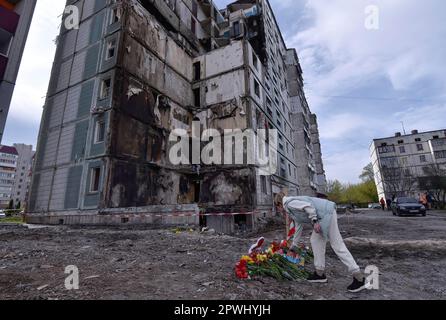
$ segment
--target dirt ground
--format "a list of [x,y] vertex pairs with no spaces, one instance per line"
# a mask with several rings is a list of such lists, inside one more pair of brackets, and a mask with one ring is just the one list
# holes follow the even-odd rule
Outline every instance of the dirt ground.
[[[314,285],[304,282],[278,282],[272,279],[260,279],[245,281],[237,280],[233,271],[236,262],[260,236],[266,237],[267,241],[280,240],[284,234],[279,225],[273,224],[261,232],[234,237],[194,231],[175,232],[171,229],[125,228],[94,228],[50,227],[34,229],[16,225],[0,225],[0,299],[149,299],[161,300],[168,299],[193,300],[308,299],[312,300],[337,299],[446,299],[446,216],[446,212],[430,212],[427,217],[393,217],[389,212],[367,211],[357,214],[339,216],[341,231],[360,266],[376,265],[380,271],[380,289],[354,294],[345,291],[351,280],[344,267],[331,250],[327,250],[327,268],[328,284]],[[80,271],[80,290],[67,291],[65,287],[65,267],[69,265],[76,265]],[[307,244],[310,230],[305,229]]]

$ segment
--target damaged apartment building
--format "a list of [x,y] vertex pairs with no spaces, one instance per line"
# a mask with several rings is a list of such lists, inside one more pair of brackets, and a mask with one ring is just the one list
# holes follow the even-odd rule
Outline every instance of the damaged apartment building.
[[[231,234],[239,224],[254,229],[258,220],[275,214],[273,202],[275,194],[284,191],[291,195],[325,193],[325,176],[322,164],[316,117],[310,112],[303,91],[302,73],[295,49],[287,49],[268,0],[239,0],[220,11],[211,0],[80,0],[66,2],[77,7],[81,21],[78,29],[67,30],[62,26],[41,125],[27,218],[29,223],[68,224],[106,224],[129,223],[168,224],[200,224]],[[172,165],[169,155],[171,133],[178,128],[192,134],[193,123],[199,123],[199,131],[215,129],[221,132],[228,129],[278,130],[276,155],[278,170],[274,175],[260,176],[258,166],[250,164]]]

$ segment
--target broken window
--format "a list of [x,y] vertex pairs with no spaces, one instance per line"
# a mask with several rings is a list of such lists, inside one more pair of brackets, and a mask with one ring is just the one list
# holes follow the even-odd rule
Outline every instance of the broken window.
[[421,155],[420,158],[420,162],[424,163],[428,161],[427,160],[426,155]]
[[419,151],[423,151],[424,150],[424,146],[421,144],[417,144],[417,150]]
[[256,96],[260,98],[261,97],[260,94],[260,85],[257,80],[254,79],[254,91],[256,95]]
[[267,181],[265,176],[261,176],[261,191],[263,194],[267,194]]
[[100,94],[100,99],[102,100],[108,98],[110,94],[111,84],[111,78],[102,80]]
[[121,12],[120,8],[115,8],[112,10],[111,19],[111,23],[109,24],[113,24],[118,23],[121,19]]
[[94,193],[99,192],[100,183],[101,169],[100,167],[95,167],[97,168],[91,168],[90,179],[90,193]]
[[194,105],[197,107],[201,107],[201,101],[200,92],[200,88],[198,88],[193,90],[194,98]]
[[237,20],[237,22],[234,22],[233,25],[233,29],[234,35],[235,37],[239,36],[241,32],[240,28],[240,24]]
[[97,120],[95,124],[95,136],[94,143],[96,144],[104,142],[105,138],[105,122],[102,118],[101,120]]
[[194,72],[194,81],[197,81],[201,79],[201,64],[200,62],[196,62],[196,64],[195,62],[193,66]]
[[106,60],[109,60],[115,56],[116,44],[116,40],[114,39],[111,40],[107,42],[107,47]]
[[195,36],[196,34],[196,22],[194,17],[191,17],[191,31]]

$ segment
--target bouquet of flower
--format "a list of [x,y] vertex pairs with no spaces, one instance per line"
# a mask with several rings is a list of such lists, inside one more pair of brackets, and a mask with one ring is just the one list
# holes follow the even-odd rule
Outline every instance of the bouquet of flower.
[[236,275],[239,279],[250,279],[257,276],[267,276],[272,277],[278,280],[286,280],[295,281],[308,278],[309,273],[305,269],[305,263],[313,258],[311,250],[303,245],[301,245],[297,248],[290,250],[287,240],[280,243],[273,242],[266,250],[262,250],[262,246],[264,242],[264,238],[260,238],[256,245],[252,246],[248,255],[242,257],[240,261],[236,265],[235,271]]

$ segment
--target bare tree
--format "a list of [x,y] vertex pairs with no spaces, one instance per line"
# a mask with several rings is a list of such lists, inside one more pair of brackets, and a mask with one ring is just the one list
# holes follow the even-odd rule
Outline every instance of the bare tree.
[[446,169],[444,169],[435,164],[424,168],[424,172],[425,176],[420,178],[419,177],[419,182],[420,188],[427,191],[432,197],[435,202],[441,207],[445,207],[446,203]]
[[407,196],[411,194],[411,192],[415,191],[418,185],[418,177],[414,176],[409,168],[399,167],[385,167],[383,170],[383,181],[386,192],[393,194],[398,197]]
[[374,181],[374,172],[373,165],[374,164],[370,163],[365,167],[364,166],[363,171],[362,174],[358,177],[364,182]]

